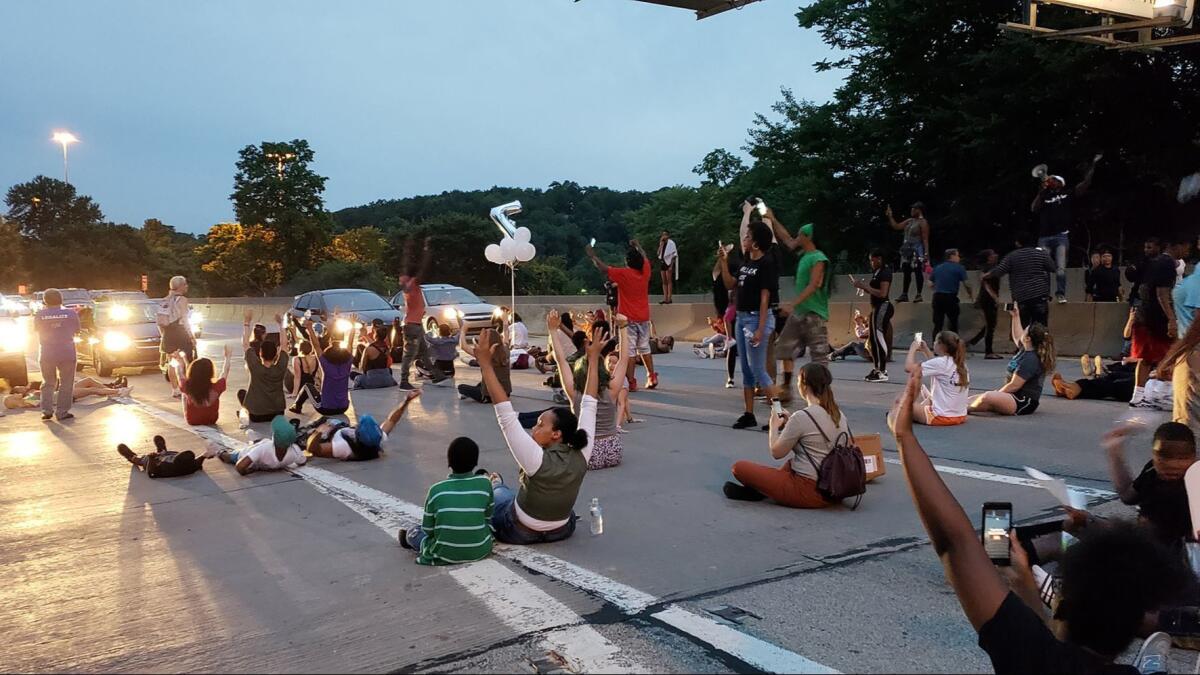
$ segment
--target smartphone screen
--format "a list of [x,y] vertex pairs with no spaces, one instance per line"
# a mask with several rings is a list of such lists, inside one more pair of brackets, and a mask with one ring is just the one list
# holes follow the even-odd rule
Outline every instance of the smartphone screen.
[[1011,503],[988,502],[983,505],[982,518],[982,542],[989,557],[996,565],[1008,565],[1010,561],[1009,534],[1012,522],[1012,508]]
[[1005,303],[1004,307],[1004,311],[1009,312],[1011,312],[1014,308],[1014,303]]
[[590,247],[594,248],[596,244],[596,240],[595,238],[591,238],[589,244]]

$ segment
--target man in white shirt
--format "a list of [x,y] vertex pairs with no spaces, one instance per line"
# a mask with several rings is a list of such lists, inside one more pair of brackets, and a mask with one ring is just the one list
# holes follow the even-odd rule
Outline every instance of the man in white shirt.
[[273,471],[306,464],[306,457],[302,449],[295,443],[298,435],[296,427],[283,415],[274,418],[271,425],[272,436],[251,443],[246,449],[238,451],[221,451],[218,456],[221,461],[234,465],[239,474],[244,475],[257,471]]
[[668,232],[664,230],[661,234],[658,252],[658,257],[661,263],[660,275],[661,275],[664,298],[659,304],[673,304],[673,281],[678,278],[678,253],[676,244],[670,237]]

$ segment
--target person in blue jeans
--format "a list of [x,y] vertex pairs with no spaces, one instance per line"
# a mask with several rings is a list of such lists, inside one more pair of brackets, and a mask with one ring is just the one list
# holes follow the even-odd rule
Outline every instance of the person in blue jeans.
[[44,292],[43,302],[45,307],[34,316],[34,323],[40,346],[39,358],[43,381],[41,403],[43,412],[42,419],[48,420],[56,416],[60,422],[74,417],[70,410],[73,401],[76,360],[74,337],[80,330],[80,319],[75,310],[62,307],[62,295],[58,289],[49,289]]
[[586,346],[588,369],[585,390],[580,403],[578,417],[567,407],[553,408],[542,413],[528,434],[522,427],[507,392],[497,377],[496,368],[490,357],[492,346],[501,339],[494,329],[483,331],[475,348],[475,356],[480,366],[483,382],[493,403],[501,431],[520,470],[517,491],[505,485],[498,474],[490,474],[493,485],[494,502],[491,524],[495,540],[505,543],[520,545],[561,541],[574,533],[576,517],[573,508],[587,471],[592,452],[595,433],[600,355],[609,338],[596,330]]
[[753,411],[755,386],[772,398],[778,395],[775,385],[766,368],[768,342],[775,328],[775,311],[779,304],[779,275],[776,257],[767,253],[771,248],[773,240],[771,228],[759,218],[755,219],[756,212],[752,217],[742,243],[743,249],[748,252],[734,272],[730,270],[726,249],[718,247],[722,278],[727,288],[736,291],[736,309],[735,336],[742,367],[745,411],[732,426],[736,429],[759,427]]
[[1067,190],[1066,181],[1062,176],[1048,175],[1044,178],[1040,189],[1031,206],[1032,212],[1038,215],[1040,222],[1038,247],[1049,252],[1056,265],[1056,297],[1059,304],[1066,303],[1067,278],[1066,273],[1066,261],[1069,244],[1069,231],[1072,224],[1074,199],[1082,196],[1089,190],[1094,174],[1096,165],[1102,156],[1098,154],[1094,158],[1081,182],[1071,190]]

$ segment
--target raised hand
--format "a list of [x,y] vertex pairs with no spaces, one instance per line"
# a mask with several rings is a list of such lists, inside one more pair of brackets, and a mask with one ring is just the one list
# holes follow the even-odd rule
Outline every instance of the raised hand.
[[609,334],[601,329],[593,329],[591,337],[586,346],[586,352],[589,359],[598,359],[605,345],[609,339]]
[[474,347],[473,354],[481,368],[486,364],[491,364],[491,353],[493,345],[499,340],[495,330],[490,328],[482,331],[477,342]]
[[245,309],[243,314],[244,322],[248,323],[253,320],[253,310],[249,308]]
[[922,378],[922,369],[920,365],[916,365],[910,374],[905,388],[901,395],[897,398],[888,417],[890,429],[896,437],[903,435],[911,435],[913,431],[912,411],[914,402],[920,390]]
[[548,312],[546,319],[547,328],[551,335],[561,327],[561,315],[559,311],[555,310],[552,310]]

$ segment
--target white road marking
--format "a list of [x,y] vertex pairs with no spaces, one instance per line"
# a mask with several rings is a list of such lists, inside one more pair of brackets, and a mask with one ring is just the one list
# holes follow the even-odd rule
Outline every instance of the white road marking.
[[[1024,476],[1001,474],[971,469],[941,465],[935,465],[935,469],[940,473],[976,479],[986,481],[1003,483],[1028,487],[1043,489],[1042,485],[1034,479]],[[1099,499],[1111,499],[1117,496],[1115,492],[1100,489],[1069,485],[1069,488],[1090,498]],[[898,458],[884,457],[885,464],[902,465],[902,461]]]
[[645,668],[621,656],[619,648],[589,625],[581,625],[581,618],[565,605],[495,560],[484,560],[461,566],[454,566],[447,572],[469,592],[484,603],[499,619],[522,634],[547,631],[543,639],[544,648],[556,650],[569,660],[571,670],[583,673],[650,672]]
[[[763,671],[778,672],[833,673],[837,672],[802,656],[743,633],[717,621],[672,604],[666,609],[651,616]],[[320,492],[336,499],[396,539],[399,529],[421,520],[423,508],[355,481],[337,473],[311,466],[291,468],[290,473],[303,479]],[[528,547],[496,545],[495,552],[525,567],[600,598],[629,614],[637,614],[658,601],[655,597],[616,581]],[[642,666],[623,660],[616,666],[615,647],[592,628],[577,626],[571,629],[553,631],[545,636],[546,643],[570,660],[586,667],[580,672],[647,672]],[[496,590],[489,585],[475,583],[483,573],[458,571],[493,561],[483,561],[449,571],[471,593],[482,600],[509,626],[528,633],[508,621],[530,626],[518,599],[505,600],[506,607],[498,612],[489,599]],[[187,430],[226,448],[235,449],[244,444],[212,427],[193,427],[177,416],[139,402],[136,406],[154,417],[179,428]],[[547,594],[514,574],[511,578],[523,584],[520,594],[541,594],[561,605]],[[592,633],[580,632],[576,628],[588,628]]]
[[696,614],[677,605],[670,605],[664,610],[654,613],[653,617],[718,649],[733,656],[762,671],[774,673],[836,673],[840,672],[802,656],[736,630],[729,626]]

